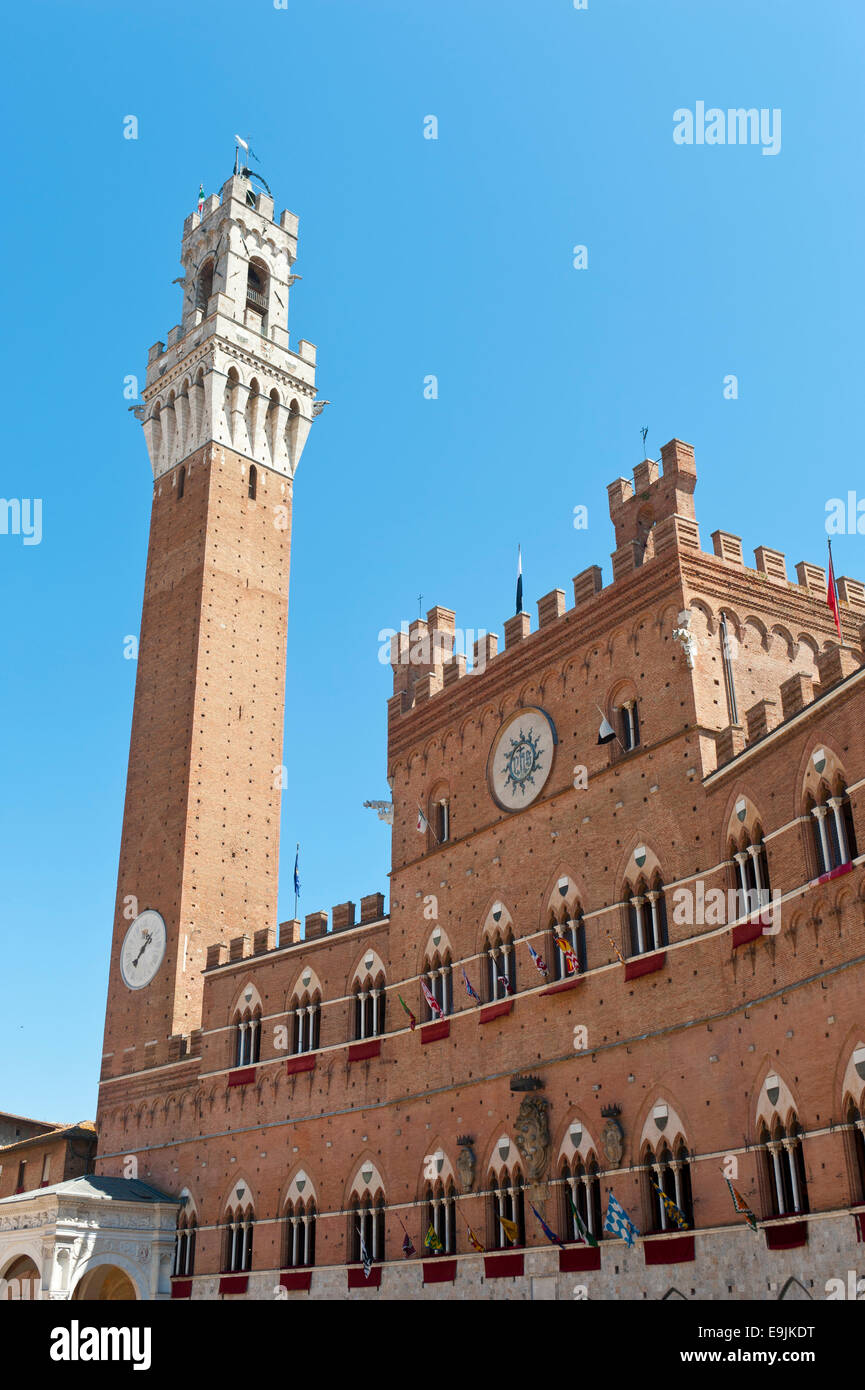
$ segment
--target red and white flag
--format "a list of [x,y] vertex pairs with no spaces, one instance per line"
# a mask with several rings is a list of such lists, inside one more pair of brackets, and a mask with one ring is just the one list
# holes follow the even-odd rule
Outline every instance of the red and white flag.
[[829,557],[827,603],[832,612],[839,637],[839,641],[843,646],[843,636],[841,626],[831,548],[831,542],[829,542]]
[[440,1005],[422,977],[420,981],[422,991],[426,1001],[432,1013],[442,1018],[445,1016]]

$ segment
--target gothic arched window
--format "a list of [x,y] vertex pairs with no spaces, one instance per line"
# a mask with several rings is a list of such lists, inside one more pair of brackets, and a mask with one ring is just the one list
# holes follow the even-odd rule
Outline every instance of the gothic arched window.
[[782,1125],[777,1116],[770,1132],[763,1124],[760,1141],[763,1152],[763,1172],[772,1216],[796,1215],[808,1212],[807,1182],[801,1138],[802,1130],[794,1113],[787,1126]]
[[453,1180],[449,1179],[446,1188],[439,1177],[434,1186],[428,1183],[425,1192],[424,1218],[422,1236],[424,1241],[431,1227],[441,1243],[442,1250],[426,1247],[428,1254],[453,1254],[456,1250],[455,1224],[456,1196]]
[[223,1231],[223,1272],[229,1273],[248,1272],[252,1267],[254,1213],[251,1205],[244,1210],[238,1205],[227,1210]]
[[235,1036],[235,1067],[242,1067],[255,1065],[260,1058],[261,1008],[257,1004],[253,1010],[246,1008],[242,1013],[238,1012],[235,1016],[234,1024]]
[[503,932],[498,930],[484,938],[483,953],[486,959],[486,999],[491,1002],[503,999],[516,993],[516,956],[512,931],[509,925]]
[[283,1268],[312,1267],[315,1263],[315,1234],[317,1213],[314,1199],[310,1198],[306,1204],[302,1201],[288,1202],[285,1210],[283,1240]]
[[[519,1168],[515,1168],[513,1176],[508,1168],[504,1166],[498,1175],[490,1173],[487,1194],[488,1249],[504,1249],[523,1246],[525,1241],[524,1186],[523,1178]],[[503,1219],[516,1227],[516,1236],[512,1240],[502,1223]]]

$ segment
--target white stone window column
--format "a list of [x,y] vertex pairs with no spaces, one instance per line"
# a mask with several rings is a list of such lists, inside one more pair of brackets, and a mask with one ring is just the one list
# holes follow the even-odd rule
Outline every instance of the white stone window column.
[[438,1197],[434,1197],[433,1202],[433,1227],[436,1235],[441,1241],[441,1214],[442,1200]]
[[798,1215],[801,1211],[801,1197],[796,1166],[796,1159],[795,1150],[797,1141],[786,1137],[783,1142],[790,1180],[793,1199],[794,1212]]
[[658,902],[661,894],[658,891],[654,890],[647,893],[646,897],[650,905],[651,923],[651,932],[654,949],[658,949],[662,946],[660,923],[658,913]]
[[303,1226],[303,1252],[302,1265],[308,1266],[310,1262],[310,1237],[312,1217],[308,1214],[304,1214],[302,1218]]
[[371,1252],[373,1260],[379,1259],[378,1240],[379,1230],[378,1213],[373,1208],[369,1208],[368,1212],[372,1228]]
[[237,1221],[232,1221],[230,1225],[229,1260],[229,1270],[234,1273],[237,1268],[238,1240],[239,1228]]
[[772,1158],[774,1179],[776,1191],[777,1203],[779,1214],[785,1214],[785,1205],[784,1189],[780,1161],[780,1144],[771,1141],[767,1146]]
[[747,852],[752,861],[755,883],[757,892],[758,906],[764,906],[767,896],[765,886],[763,882],[762,877],[760,858],[760,846],[751,844],[747,848]]
[[499,988],[496,961],[497,952],[495,947],[488,949],[488,954],[490,962],[491,980],[491,994],[493,1002],[498,999],[498,992]]
[[631,699],[623,702],[622,707],[625,713],[625,717],[627,740],[627,749],[630,750],[636,746],[636,732],[634,716],[634,711],[635,701]]
[[444,1241],[446,1253],[452,1253],[455,1247],[454,1234],[455,1204],[452,1197],[445,1200],[445,1239]]
[[827,812],[827,806],[821,805],[812,808],[812,814],[817,820],[824,865],[824,872],[828,872],[833,867],[831,850],[828,835],[825,824],[825,819]]
[[305,1051],[311,1051],[313,1047],[314,1017],[314,1005],[308,1005],[306,1011],[306,1016],[307,1020],[306,1029],[306,1044]]
[[372,1025],[371,1036],[376,1037],[379,1031],[378,1018],[378,1002],[381,991],[379,989],[373,988],[371,992],[372,1000]]
[[243,1232],[241,1262],[241,1269],[245,1271],[249,1268],[248,1258],[249,1256],[249,1244],[251,1224],[248,1220],[243,1223]]
[[646,951],[643,908],[645,899],[642,895],[632,896],[631,902],[635,910],[636,917],[637,939],[637,954],[642,954]]
[[187,1227],[186,1236],[186,1254],[184,1272],[187,1276],[192,1274],[195,1232],[195,1227]]
[[501,1226],[500,1218],[505,1215],[503,1204],[503,1189],[498,1188],[495,1192],[494,1197],[494,1208],[497,1248],[503,1248],[505,1244],[505,1237],[504,1232]]
[[440,802],[441,810],[442,843],[449,841],[449,803],[445,798]]
[[748,855],[746,851],[739,850],[734,856],[737,867],[739,882],[739,889],[742,900],[743,914],[747,912],[749,907],[748,896],[748,886],[746,870],[746,866],[748,859]]
[[257,1033],[260,1026],[260,1018],[252,1018],[250,1027],[249,1050],[249,1062],[252,1063],[255,1057],[256,1048],[255,1047]]
[[678,1160],[672,1160],[669,1166],[672,1170],[674,1177],[674,1181],[675,1203],[684,1214],[682,1203],[682,1190],[680,1172],[682,1165]]
[[842,816],[843,797],[834,796],[828,799],[827,803],[833,810],[841,858],[841,865],[849,862],[850,856],[845,824]]
[[243,1066],[245,1062],[246,1037],[247,1023],[241,1020],[238,1025],[237,1055],[236,1066]]
[[[509,984],[513,987],[510,977],[510,954],[512,949],[511,944],[503,943],[501,948],[502,964],[502,974]],[[507,989],[504,994],[507,995]]]
[[367,993],[362,990],[358,992],[359,1010],[359,1036],[362,1041],[366,1036],[366,1011]]

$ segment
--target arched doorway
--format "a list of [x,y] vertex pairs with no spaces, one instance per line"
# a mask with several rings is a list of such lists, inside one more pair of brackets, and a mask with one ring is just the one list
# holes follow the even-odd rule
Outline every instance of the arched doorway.
[[0,1298],[8,1300],[30,1300],[40,1297],[41,1289],[41,1281],[39,1269],[31,1257],[23,1255],[13,1261],[3,1274],[3,1282],[0,1286]]
[[128,1274],[117,1266],[107,1264],[98,1266],[87,1273],[79,1280],[72,1294],[72,1300],[91,1301],[136,1301],[137,1297],[135,1286]]

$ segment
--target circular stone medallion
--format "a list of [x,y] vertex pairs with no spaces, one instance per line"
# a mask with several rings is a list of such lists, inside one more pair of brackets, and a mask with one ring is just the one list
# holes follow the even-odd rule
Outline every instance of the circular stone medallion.
[[491,793],[498,806],[507,811],[516,811],[532,803],[540,794],[551,772],[557,736],[552,719],[539,707],[525,707],[510,717],[500,729],[494,740],[488,760],[487,775]]

